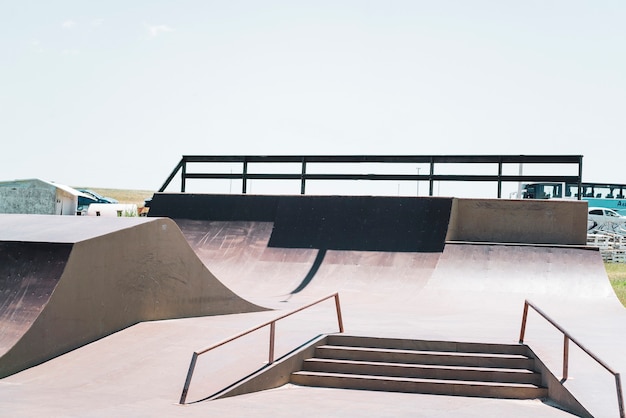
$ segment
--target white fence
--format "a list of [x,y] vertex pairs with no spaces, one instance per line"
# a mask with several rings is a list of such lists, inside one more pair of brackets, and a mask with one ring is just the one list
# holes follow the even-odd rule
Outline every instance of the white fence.
[[626,263],[626,237],[620,234],[604,233],[587,234],[587,245],[591,246],[598,247],[604,261],[611,262]]

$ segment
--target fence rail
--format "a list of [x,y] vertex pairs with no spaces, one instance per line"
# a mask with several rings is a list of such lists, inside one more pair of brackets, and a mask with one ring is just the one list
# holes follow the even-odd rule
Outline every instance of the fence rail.
[[[242,194],[247,193],[249,180],[300,180],[300,194],[305,194],[307,181],[334,180],[406,181],[427,181],[429,185],[429,196],[434,196],[434,182],[460,181],[481,182],[493,182],[497,184],[497,197],[502,198],[502,182],[553,182],[578,184],[578,195],[581,196],[582,162],[582,155],[433,155],[429,156],[411,155],[367,155],[322,156],[318,155],[228,156],[184,155],[159,190],[164,192],[179,172],[181,180],[180,192],[186,192],[187,180],[211,179],[242,180]],[[320,164],[348,164],[380,163],[392,165],[405,164],[428,164],[428,172],[423,174],[418,170],[416,174],[394,173],[390,174],[374,173],[341,174],[337,173],[310,173],[310,167]],[[503,167],[510,164],[574,165],[577,169],[577,175],[554,175],[550,174],[540,175],[503,175]],[[443,164],[493,164],[495,174],[481,175],[447,174],[437,174],[435,168]],[[200,163],[235,163],[240,164],[238,172],[233,173],[213,172],[189,172],[192,165]],[[299,170],[291,173],[257,173],[250,171],[250,164],[283,164],[295,163],[300,165]]]

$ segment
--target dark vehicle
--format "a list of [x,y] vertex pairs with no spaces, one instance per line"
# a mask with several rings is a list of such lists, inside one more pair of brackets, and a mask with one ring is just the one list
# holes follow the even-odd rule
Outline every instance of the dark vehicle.
[[93,191],[84,189],[78,189],[83,195],[78,195],[78,203],[77,210],[79,213],[86,212],[90,204],[95,203],[119,203],[116,199],[108,197],[103,196]]

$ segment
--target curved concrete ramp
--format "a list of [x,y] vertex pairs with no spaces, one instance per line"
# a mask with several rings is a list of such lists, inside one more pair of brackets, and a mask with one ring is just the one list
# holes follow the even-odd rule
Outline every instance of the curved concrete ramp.
[[174,222],[168,219],[63,217],[28,215],[0,215],[0,244],[3,250],[0,283],[3,294],[0,312],[0,356],[0,376],[6,376],[49,359],[142,321],[260,311],[264,309],[239,297],[216,279],[196,256]]
[[606,299],[607,303],[619,303],[608,280],[598,251],[594,248],[536,245],[462,243],[448,242],[440,260],[435,277],[429,284],[429,288],[452,291],[482,293],[486,292],[530,295],[547,295],[553,297],[600,299]]
[[24,324],[32,324],[48,302],[58,282],[61,277],[71,250],[71,244],[57,244],[22,242],[0,242],[0,279],[1,283],[0,316],[0,357],[10,349],[21,337],[24,332]]
[[[536,303],[558,321],[562,321],[561,325],[578,335],[584,335],[586,330],[592,330],[591,324],[603,315],[610,315],[607,319],[624,318],[624,309],[614,293],[607,276],[599,252],[594,249],[568,247],[466,243],[448,243],[430,280],[420,295],[420,299],[428,302],[428,310],[424,315],[446,319],[430,337],[444,336],[450,334],[472,339],[489,332],[494,340],[506,337],[513,339],[519,328],[524,300],[528,299]],[[615,338],[605,334],[605,338]]]
[[274,224],[270,222],[228,222],[175,219],[184,235],[205,265],[225,284],[239,295],[264,306],[287,308],[283,302],[293,299],[299,301],[323,296],[340,289],[346,298],[349,293],[372,292],[380,298],[386,296],[397,298],[400,289],[414,293],[423,287],[431,276],[441,252],[396,252],[323,250],[312,248],[282,248],[269,246]]
[[399,289],[418,291],[428,280],[444,247],[452,203],[450,198],[430,198],[426,199],[361,196],[287,196],[155,194],[149,214],[172,216],[200,258],[220,279],[237,293],[258,303],[274,307],[287,300],[323,296],[340,288],[346,293],[373,292],[396,296]]

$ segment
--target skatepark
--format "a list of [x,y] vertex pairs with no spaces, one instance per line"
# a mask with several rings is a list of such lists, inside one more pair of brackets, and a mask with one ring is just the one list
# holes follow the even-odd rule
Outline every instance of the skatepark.
[[[1,272],[6,281],[0,313],[0,409],[10,416],[243,416],[505,416],[621,416],[615,377],[574,344],[568,344],[568,378],[563,380],[564,335],[531,308],[523,340],[546,368],[541,379],[542,397],[518,399],[487,395],[456,396],[386,390],[360,390],[293,383],[285,369],[320,339],[339,334],[336,307],[331,298],[276,323],[274,364],[268,364],[268,327],[261,329],[200,356],[183,406],[180,401],[192,354],[335,293],[340,301],[343,335],[368,338],[465,344],[519,345],[524,301],[530,301],[617,373],[626,369],[624,310],[612,291],[598,250],[586,246],[586,202],[388,197],[217,195],[182,193],[155,193],[148,218],[106,218],[0,215]],[[235,383],[231,394],[221,392]]]

